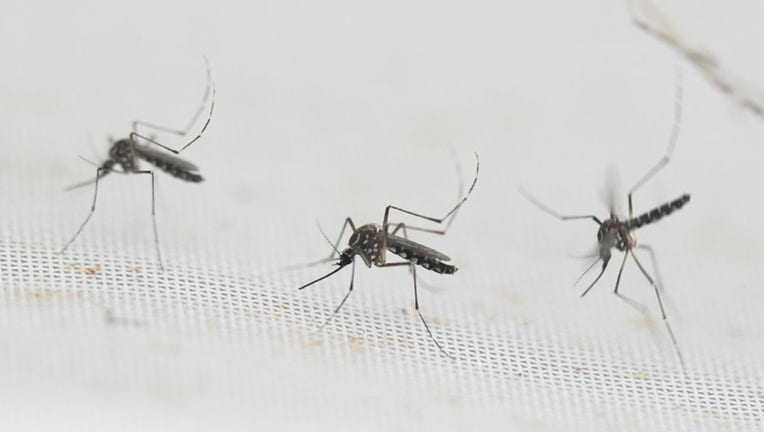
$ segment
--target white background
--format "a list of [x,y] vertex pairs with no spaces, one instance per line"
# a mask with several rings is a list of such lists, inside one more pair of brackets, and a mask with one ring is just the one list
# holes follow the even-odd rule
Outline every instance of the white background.
[[[0,203],[0,429],[99,430],[238,430],[271,424],[280,429],[395,430],[755,430],[764,424],[764,294],[761,267],[764,251],[761,120],[734,105],[673,52],[631,25],[625,4],[604,1],[474,2],[148,2],[6,2],[0,15]],[[584,301],[572,283],[589,262],[572,258],[593,246],[597,226],[589,222],[560,222],[534,208],[516,192],[519,184],[562,212],[608,214],[603,198],[609,170],[618,173],[621,194],[663,155],[671,125],[676,69],[684,75],[684,119],[672,164],[634,197],[639,212],[688,192],[693,199],[682,211],[639,232],[639,240],[655,247],[672,307],[668,310],[689,368],[684,378],[660,319],[652,290],[632,264],[624,271],[623,291],[649,305],[652,319],[646,319],[610,294],[619,260]],[[314,332],[346,292],[349,270],[301,293],[294,288],[325,271],[321,268],[284,271],[283,266],[322,258],[330,251],[315,226],[316,217],[333,238],[347,215],[358,223],[381,222],[384,205],[395,204],[439,217],[454,204],[460,182],[450,148],[455,149],[464,184],[471,178],[474,151],[482,158],[479,185],[445,238],[419,234],[415,239],[447,253],[461,270],[453,276],[418,273],[436,289],[420,290],[422,308],[437,337],[459,360],[439,355],[414,313],[410,279],[404,270],[356,269],[356,289],[337,318],[318,334]],[[148,178],[129,176],[104,179],[94,219],[65,255],[57,254],[87,214],[92,188],[63,193],[64,186],[92,177],[95,170],[76,156],[102,161],[109,137],[125,137],[134,118],[181,127],[195,110],[204,87],[203,54],[209,57],[217,90],[216,109],[208,134],[182,155],[200,166],[206,182],[190,185],[160,174],[157,209],[167,273],[156,270],[150,215]],[[659,7],[682,32],[709,49],[742,78],[764,87],[760,2],[673,1]]]

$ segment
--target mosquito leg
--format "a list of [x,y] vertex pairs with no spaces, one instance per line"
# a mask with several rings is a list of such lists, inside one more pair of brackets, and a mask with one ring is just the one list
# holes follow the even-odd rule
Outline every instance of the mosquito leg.
[[628,192],[629,221],[633,220],[633,211],[632,196],[637,190],[654,176],[669,163],[677,141],[680,130],[682,111],[683,88],[681,75],[677,74],[675,89],[674,111],[672,128],[670,133],[668,146],[665,155],[641,178],[637,182]]
[[[182,130],[171,128],[137,120],[133,122],[133,129],[130,135],[131,140],[137,137],[160,147],[177,155],[198,140],[199,140],[207,128],[211,120],[215,102],[215,86],[211,76],[211,71],[207,57],[204,58],[207,68],[207,85],[202,102],[186,128]],[[202,113],[207,102],[211,95],[212,100],[207,118],[201,130],[192,140],[185,144],[178,150],[173,149],[157,141],[151,136],[147,137],[138,132],[138,126],[152,129],[181,136],[187,135]]]
[[76,233],[62,249],[60,252],[62,255],[78,236],[82,231],[91,218],[95,210],[96,206],[98,190],[99,181],[101,177],[112,170],[106,167],[99,167],[94,182],[95,183],[94,194],[92,203],[91,208],[86,218],[82,223]]
[[423,324],[427,332],[431,339],[440,351],[442,353],[452,360],[456,359],[443,348],[434,336],[420,310],[419,306],[417,284],[416,271],[416,267],[413,263],[410,264],[414,285],[415,308],[419,317]]
[[394,235],[400,230],[402,230],[404,238],[408,239],[407,229],[414,229],[411,227],[407,227],[406,223],[398,223],[391,233],[389,234]]
[[630,253],[631,249],[626,249],[624,252],[624,258],[620,267],[614,291],[614,294],[626,303],[638,311],[643,314],[647,314],[647,309],[644,305],[629,297],[618,292],[623,269],[624,269],[627,258]]
[[[436,223],[440,224],[456,213],[461,206],[470,196],[476,184],[478,178],[480,165],[478,156],[476,152],[476,170],[474,179],[467,193],[446,215],[441,218],[432,217],[413,212],[396,206],[390,205],[387,206],[384,214],[383,223],[383,230],[387,232],[389,214],[391,209]],[[443,231],[447,230],[450,225],[450,222]]]
[[640,244],[634,247],[644,250],[650,255],[653,270],[655,273],[655,278],[658,286],[661,290],[664,286],[661,274],[655,254],[653,248],[649,245],[644,244]]
[[[430,233],[434,234],[443,235],[447,232],[448,226],[441,230],[406,225],[405,226],[406,229],[411,230]],[[402,223],[389,223],[389,225],[396,225],[396,228],[389,234],[395,234],[399,229],[401,225],[405,225]]]
[[552,216],[556,218],[564,221],[568,220],[587,219],[591,219],[599,225],[603,225],[600,219],[593,215],[562,215],[539,201],[527,191],[523,187],[518,187],[519,193],[532,204],[539,208],[539,209]]
[[653,279],[644,268],[633,252],[631,253],[632,257],[643,274],[653,287],[660,309],[662,319],[670,336],[675,349],[683,371],[686,376],[686,369],[684,359],[673,331],[667,318],[660,291]]
[[163,263],[160,247],[160,244],[156,219],[155,208],[155,179],[154,172],[149,170],[144,171],[135,171],[135,174],[147,174],[151,176],[151,189],[152,195],[151,208],[154,236],[155,246],[160,268],[164,273],[165,269]]
[[410,267],[414,283],[415,309],[429,336],[441,353],[454,360],[456,359],[443,348],[434,336],[429,327],[419,308],[417,284],[416,271],[416,266],[412,263],[407,261],[405,262],[387,263],[379,267],[392,267],[405,265]]
[[352,264],[351,275],[351,279],[348,291],[340,303],[331,314],[316,331],[317,333],[322,331],[328,323],[332,320],[342,307],[345,303],[349,296],[352,292],[354,284],[355,260]]

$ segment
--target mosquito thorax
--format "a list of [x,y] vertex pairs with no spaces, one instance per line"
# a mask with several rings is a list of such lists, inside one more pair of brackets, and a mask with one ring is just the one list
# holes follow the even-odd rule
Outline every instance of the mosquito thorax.
[[132,171],[135,167],[134,153],[132,149],[131,141],[128,139],[122,139],[115,142],[109,150],[109,158],[121,166],[124,171]]
[[366,265],[370,267],[372,263],[383,263],[384,252],[382,250],[382,239],[379,234],[382,232],[380,226],[375,224],[367,224],[358,228],[351,236],[349,240],[349,245],[355,253],[361,256]]

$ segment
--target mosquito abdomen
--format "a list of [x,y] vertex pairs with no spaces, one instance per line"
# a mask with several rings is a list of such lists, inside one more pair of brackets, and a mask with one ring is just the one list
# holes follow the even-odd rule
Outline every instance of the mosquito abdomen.
[[457,267],[444,263],[431,256],[421,254],[417,251],[406,248],[398,247],[388,247],[389,251],[407,260],[428,270],[443,274],[454,274],[458,269]]
[[690,194],[685,194],[680,197],[670,202],[657,207],[650,211],[628,221],[628,225],[632,228],[637,228],[649,224],[669,215],[675,211],[681,209],[684,205],[690,201]]
[[142,155],[141,157],[148,162],[165,172],[175,177],[185,181],[194,182],[201,182],[204,180],[201,175],[191,172],[181,167],[160,159],[154,158],[148,155]]

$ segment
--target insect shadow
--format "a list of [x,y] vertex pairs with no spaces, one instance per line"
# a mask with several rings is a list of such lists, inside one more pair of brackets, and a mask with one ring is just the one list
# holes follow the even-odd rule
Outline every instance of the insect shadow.
[[[163,263],[156,220],[155,203],[155,171],[142,169],[139,165],[140,159],[183,181],[198,183],[204,180],[198,172],[197,166],[174,155],[178,154],[200,139],[210,124],[215,104],[215,86],[212,80],[209,62],[205,56],[207,75],[207,83],[202,102],[189,123],[184,129],[175,129],[137,120],[132,122],[132,130],[128,137],[114,141],[110,139],[111,145],[107,159],[98,165],[84,159],[97,167],[95,179],[69,186],[66,190],[70,190],[95,183],[94,194],[90,211],[74,235],[59,253],[63,254],[81,233],[95,212],[99,181],[109,173],[150,175],[151,179],[151,211],[154,234],[154,240],[159,266],[164,271]],[[156,131],[186,137],[203,112],[211,94],[211,101],[206,121],[201,129],[192,139],[176,150],[157,141],[156,136],[139,133],[139,127]],[[114,169],[119,164],[120,170]],[[152,145],[159,146],[155,149]]]
[[[416,270],[418,266],[439,274],[453,274],[459,269],[447,263],[450,257],[438,251],[408,239],[408,230],[419,231],[442,235],[446,233],[459,209],[470,196],[477,182],[480,165],[478,155],[475,153],[476,161],[475,176],[467,192],[445,216],[438,218],[424,215],[389,204],[385,210],[382,225],[371,223],[357,227],[350,217],[346,218],[336,242],[332,243],[321,230],[322,235],[332,246],[333,250],[328,258],[309,264],[310,265],[335,261],[337,268],[325,275],[301,286],[297,289],[302,290],[331,276],[347,266],[351,265],[351,279],[348,291],[340,303],[319,328],[319,332],[329,323],[344,305],[353,290],[355,269],[355,257],[359,256],[367,267],[408,267],[412,273],[415,309],[429,336],[441,353],[454,360],[454,357],[446,351],[434,336],[420,309],[418,297]],[[439,224],[446,223],[443,229],[437,229],[409,226],[402,222],[396,223],[389,220],[390,211],[393,210]],[[348,226],[353,231],[348,241],[348,247],[340,252],[339,245]],[[387,262],[387,251],[403,259],[399,262]],[[397,235],[400,231],[404,236]]]
[[657,273],[657,261],[652,247],[637,243],[636,230],[649,224],[656,222],[682,208],[690,201],[690,194],[684,194],[673,200],[635,217],[633,209],[633,195],[636,191],[665,167],[669,163],[677,141],[680,127],[682,107],[682,94],[681,77],[677,76],[673,124],[666,153],[657,163],[630,188],[627,194],[629,215],[627,219],[621,219],[615,214],[614,205],[610,203],[610,215],[604,221],[594,215],[563,215],[542,203],[520,186],[519,191],[524,197],[538,208],[554,217],[564,221],[575,220],[592,220],[598,225],[596,254],[591,255],[597,258],[576,281],[575,285],[600,262],[603,262],[600,271],[594,280],[582,293],[581,298],[587,294],[603,275],[611,259],[613,249],[624,252],[613,293],[619,298],[642,313],[647,314],[647,308],[635,300],[619,292],[620,279],[627,259],[631,257],[654,290],[660,310],[662,319],[672,342],[683,371],[686,371],[684,359],[671,326],[667,318],[661,293],[660,278],[655,278],[646,270],[635,253],[635,249],[643,250],[649,254],[655,270]]

